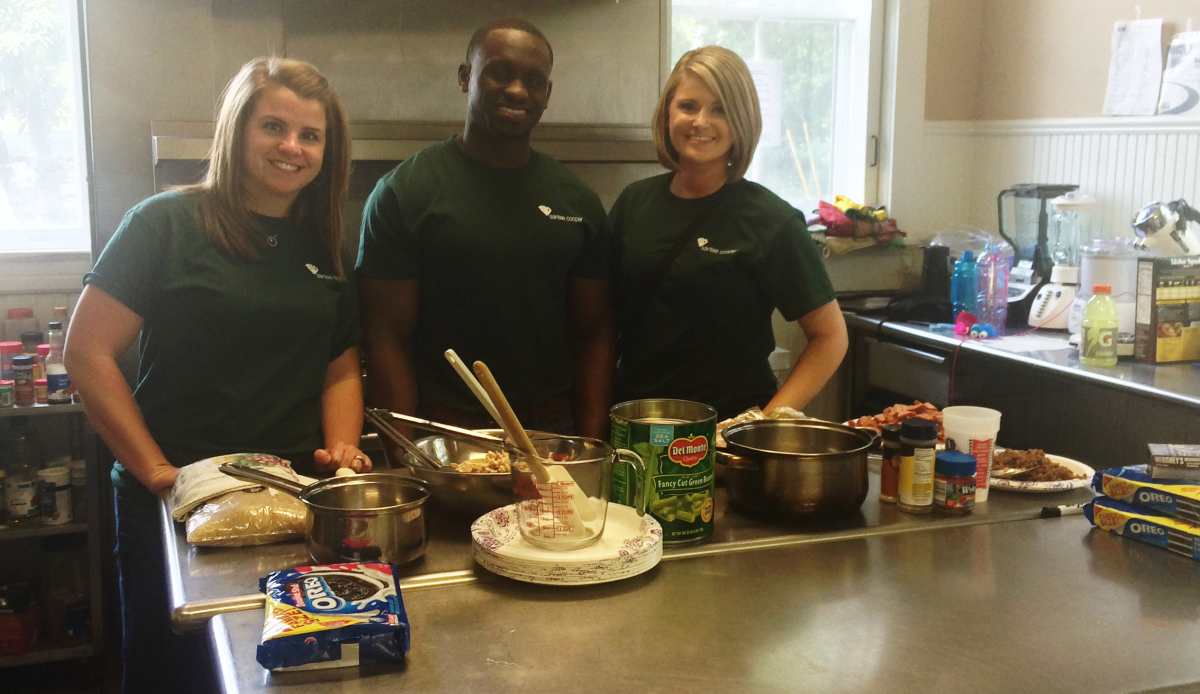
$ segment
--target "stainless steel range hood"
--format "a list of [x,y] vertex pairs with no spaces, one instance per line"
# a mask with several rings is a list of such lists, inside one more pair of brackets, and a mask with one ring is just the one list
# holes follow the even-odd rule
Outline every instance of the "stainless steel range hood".
[[[538,125],[533,134],[534,147],[565,163],[627,163],[654,164],[657,158],[650,129],[646,126],[550,124]],[[401,161],[427,146],[462,131],[462,122],[375,122],[351,123],[352,159],[356,161]],[[157,121],[152,123],[153,162],[156,166],[164,161],[201,161],[207,158],[215,125],[209,122]]]

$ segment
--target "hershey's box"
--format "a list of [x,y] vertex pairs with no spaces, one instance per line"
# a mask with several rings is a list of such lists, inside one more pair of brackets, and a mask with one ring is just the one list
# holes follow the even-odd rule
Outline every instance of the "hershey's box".
[[1142,257],[1138,261],[1134,357],[1137,362],[1152,364],[1187,361],[1200,361],[1200,257]]

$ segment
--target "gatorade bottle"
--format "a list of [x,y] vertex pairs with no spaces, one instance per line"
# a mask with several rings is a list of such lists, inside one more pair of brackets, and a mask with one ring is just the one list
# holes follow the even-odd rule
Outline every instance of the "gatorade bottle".
[[1110,285],[1093,285],[1093,295],[1086,304],[1083,315],[1079,360],[1081,365],[1097,367],[1112,367],[1117,365],[1117,343],[1118,321],[1116,305],[1112,298]]

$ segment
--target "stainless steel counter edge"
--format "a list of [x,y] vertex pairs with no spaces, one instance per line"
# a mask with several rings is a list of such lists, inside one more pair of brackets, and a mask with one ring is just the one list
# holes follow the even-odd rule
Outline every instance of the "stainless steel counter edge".
[[[883,337],[901,338],[931,346],[964,350],[1020,363],[1039,369],[1044,369],[1072,379],[1081,379],[1114,388],[1134,391],[1171,404],[1200,408],[1200,371],[1188,363],[1151,365],[1121,361],[1115,368],[1095,368],[1079,365],[1074,357],[1065,357],[1063,364],[1040,355],[1059,354],[1055,352],[1013,353],[990,347],[985,340],[963,339],[957,336],[932,332],[920,325],[889,321],[877,317],[843,311],[848,327]],[[1060,337],[1064,331],[1046,331]],[[1169,382],[1171,387],[1166,389],[1157,384]]]
[[[942,528],[963,527],[1044,518],[1044,511],[1025,511],[1020,513],[992,516],[967,516],[959,518],[946,518],[925,524],[880,526],[808,535],[791,535],[665,549],[661,562],[708,556],[885,536],[903,533],[929,531]],[[205,600],[187,601],[184,596],[177,549],[177,535],[172,527],[170,532],[164,532],[171,600],[170,608],[172,627],[178,633],[204,628],[211,619],[221,614],[263,608],[266,597],[260,593]],[[482,580],[474,570],[464,570],[420,575],[399,580],[398,586],[405,591],[462,585]],[[168,506],[163,503],[164,526],[172,521]]]

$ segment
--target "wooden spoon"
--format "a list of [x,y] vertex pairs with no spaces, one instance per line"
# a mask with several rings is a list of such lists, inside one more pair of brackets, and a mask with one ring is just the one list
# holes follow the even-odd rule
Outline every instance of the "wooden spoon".
[[489,396],[499,415],[499,422],[507,435],[524,455],[536,480],[541,484],[551,481],[551,475],[542,463],[541,458],[528,435],[520,423],[518,418],[489,369],[482,361],[475,361],[473,367],[485,392]]

